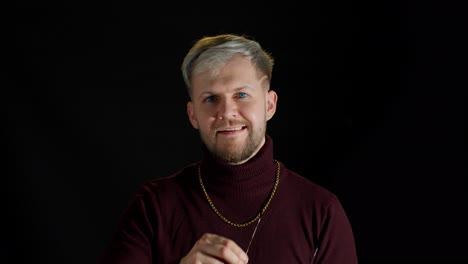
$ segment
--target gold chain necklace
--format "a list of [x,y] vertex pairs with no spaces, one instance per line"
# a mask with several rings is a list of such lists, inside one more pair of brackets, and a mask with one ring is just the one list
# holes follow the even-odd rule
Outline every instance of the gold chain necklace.
[[200,184],[207,200],[211,207],[218,216],[225,222],[233,226],[238,227],[245,227],[251,224],[260,219],[260,218],[266,210],[275,194],[277,187],[279,183],[280,171],[280,164],[276,159],[275,161],[277,164],[277,170],[275,183],[272,190],[271,194],[265,205],[255,218],[251,219],[251,220],[244,223],[235,223],[229,220],[220,213],[214,205],[207,192],[204,186],[201,175],[201,165],[198,166],[198,173]]

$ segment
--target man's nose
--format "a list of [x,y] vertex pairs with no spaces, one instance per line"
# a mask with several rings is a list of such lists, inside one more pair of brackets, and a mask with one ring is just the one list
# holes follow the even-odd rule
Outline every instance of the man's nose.
[[220,119],[224,119],[235,118],[237,115],[237,105],[234,100],[233,100],[229,98],[225,98],[221,100],[220,101],[218,107],[218,118]]

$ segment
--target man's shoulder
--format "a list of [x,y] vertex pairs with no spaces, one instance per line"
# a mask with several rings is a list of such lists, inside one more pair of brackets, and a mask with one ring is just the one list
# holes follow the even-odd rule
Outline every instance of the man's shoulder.
[[324,186],[315,182],[311,179],[292,170],[285,168],[286,176],[286,183],[289,189],[292,190],[298,195],[305,199],[309,198],[315,201],[319,201],[323,203],[329,203],[329,202],[337,199],[337,196],[331,190]]
[[193,163],[186,166],[171,174],[154,178],[145,182],[142,187],[140,191],[146,191],[153,192],[157,191],[160,192],[164,190],[174,190],[174,188],[181,188],[185,185],[194,180],[196,173],[196,167],[198,163]]

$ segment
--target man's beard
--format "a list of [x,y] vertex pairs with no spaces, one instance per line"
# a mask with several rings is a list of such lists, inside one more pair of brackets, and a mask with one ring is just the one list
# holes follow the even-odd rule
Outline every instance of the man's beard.
[[265,136],[266,124],[262,128],[249,134],[242,146],[239,146],[239,144],[232,146],[219,146],[207,144],[200,132],[200,137],[201,139],[208,149],[213,158],[220,162],[228,164],[236,164],[246,160],[251,157],[254,152],[257,151]]

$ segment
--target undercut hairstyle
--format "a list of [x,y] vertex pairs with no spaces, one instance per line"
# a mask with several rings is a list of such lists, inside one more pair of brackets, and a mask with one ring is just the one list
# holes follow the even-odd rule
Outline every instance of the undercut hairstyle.
[[257,71],[267,76],[269,82],[271,81],[274,62],[272,55],[263,49],[257,41],[243,36],[232,34],[222,34],[220,35],[204,37],[196,41],[194,45],[186,55],[181,66],[182,75],[189,95],[192,97],[192,89],[191,80],[193,76],[208,71],[215,75],[219,69],[228,62],[237,54],[249,59]]

